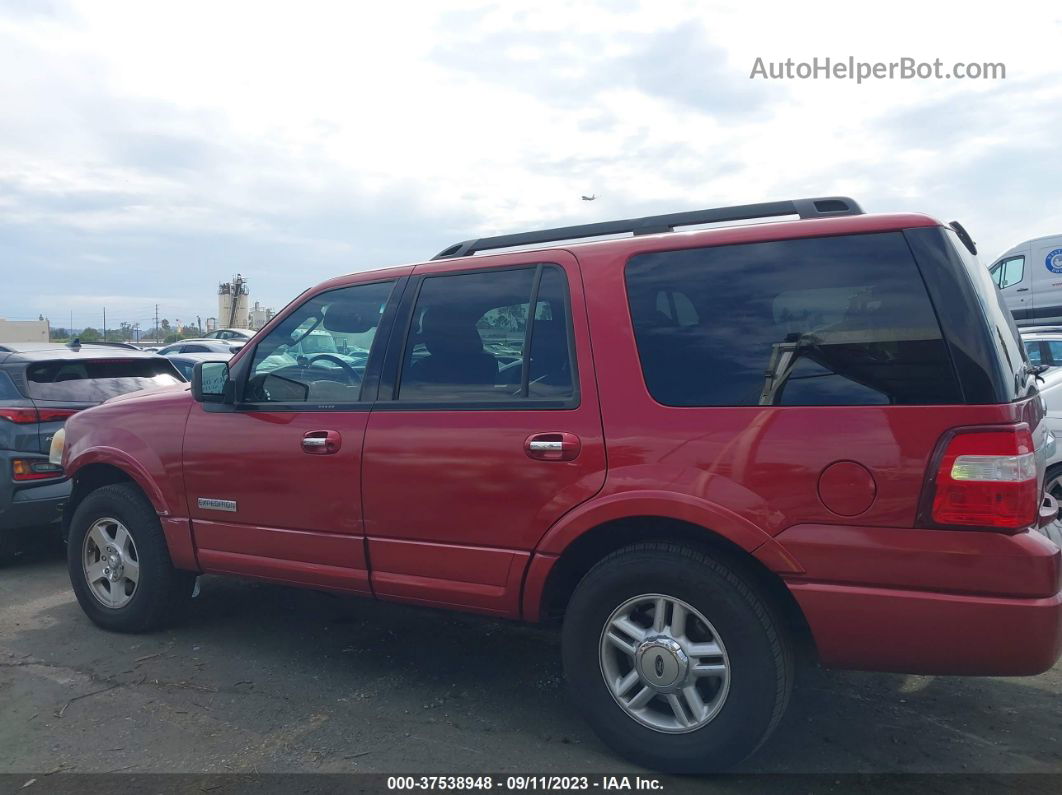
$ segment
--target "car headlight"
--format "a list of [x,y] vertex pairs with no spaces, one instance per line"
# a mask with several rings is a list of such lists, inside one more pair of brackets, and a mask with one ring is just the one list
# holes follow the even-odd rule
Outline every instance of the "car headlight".
[[53,435],[49,450],[49,463],[58,466],[62,466],[62,458],[65,445],[65,428],[61,428]]

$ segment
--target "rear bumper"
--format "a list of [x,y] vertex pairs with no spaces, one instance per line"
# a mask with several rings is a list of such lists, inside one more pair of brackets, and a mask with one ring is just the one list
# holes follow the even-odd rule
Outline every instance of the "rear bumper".
[[1044,534],[1030,531],[1012,537],[994,533],[805,525],[788,529],[776,538],[805,571],[785,578],[809,625],[822,663],[832,667],[928,674],[983,675],[1033,675],[1051,668],[1062,653],[1062,553]]
[[957,675],[1034,675],[1050,669],[1062,653],[1062,592],[1042,599],[1010,599],[807,583],[789,585],[810,626],[821,661],[829,667],[926,674]]

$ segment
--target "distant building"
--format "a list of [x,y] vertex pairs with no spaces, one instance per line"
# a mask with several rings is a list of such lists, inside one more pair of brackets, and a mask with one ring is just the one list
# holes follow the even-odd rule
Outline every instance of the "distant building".
[[50,326],[47,318],[34,321],[10,321],[0,317],[0,343],[7,342],[50,342]]
[[272,308],[262,307],[259,301],[255,301],[249,316],[249,328],[256,331],[264,327],[275,314]]
[[208,317],[206,320],[206,332],[211,332],[216,331],[218,327],[217,318],[213,317]]
[[244,328],[249,320],[249,289],[246,281],[240,274],[236,274],[232,281],[220,284],[218,288],[218,311],[217,322],[221,328]]

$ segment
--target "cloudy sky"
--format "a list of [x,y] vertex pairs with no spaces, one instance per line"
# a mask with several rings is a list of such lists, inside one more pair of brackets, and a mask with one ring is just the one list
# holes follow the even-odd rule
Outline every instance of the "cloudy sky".
[[[1057,3],[933,4],[634,2],[382,3],[0,0],[0,316],[23,320],[45,313],[55,326],[100,326],[105,305],[110,327],[123,320],[147,325],[156,305],[172,321],[216,314],[216,284],[238,271],[249,278],[252,298],[278,308],[308,285],[340,273],[427,258],[459,238],[543,226],[809,195],[851,194],[870,211],[922,211],[967,224],[988,259],[1027,237],[1062,231],[1062,8]],[[748,78],[755,59],[815,58],[893,61],[902,58],[1006,64],[1006,80],[763,81]]]

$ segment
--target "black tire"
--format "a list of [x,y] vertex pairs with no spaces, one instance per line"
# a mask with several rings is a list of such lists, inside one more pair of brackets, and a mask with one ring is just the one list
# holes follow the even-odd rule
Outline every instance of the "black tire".
[[[792,643],[778,614],[738,563],[730,563],[704,550],[674,543],[642,543],[621,549],[599,562],[580,582],[567,608],[563,629],[563,661],[572,696],[599,737],[626,758],[653,769],[680,774],[717,772],[730,768],[757,750],[779,723],[789,699],[794,675]],[[617,704],[605,682],[598,653],[603,631],[611,613],[628,600],[644,594],[659,594],[680,599],[701,613],[715,629],[726,650],[729,664],[729,688],[716,716],[700,728],[684,733],[666,733],[639,723]]]
[[[196,574],[175,569],[171,561],[159,519],[153,507],[140,490],[133,484],[112,484],[100,488],[87,495],[77,507],[71,521],[67,550],[68,569],[73,589],[81,608],[93,622],[104,629],[128,633],[148,632],[168,625],[182,616],[191,597],[195,582]],[[136,548],[140,574],[130,602],[119,608],[108,607],[93,595],[83,569],[82,561],[86,536],[95,522],[103,518],[113,518],[121,522],[131,535]]]
[[[1048,488],[1053,480],[1062,476],[1062,464],[1056,464],[1047,468],[1044,481],[1045,487],[1045,492],[1051,493],[1050,489]],[[1062,489],[1056,487],[1055,491],[1056,493],[1051,495],[1058,499],[1062,494]]]

